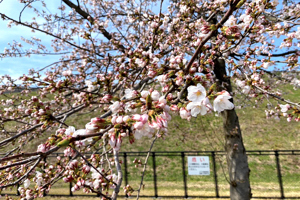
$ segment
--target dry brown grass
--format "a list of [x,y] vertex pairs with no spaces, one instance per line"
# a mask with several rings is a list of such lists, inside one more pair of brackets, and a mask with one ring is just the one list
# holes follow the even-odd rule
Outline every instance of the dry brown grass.
[[[252,185],[252,192],[254,197],[280,197],[280,193],[278,184],[272,183],[261,183],[258,185]],[[188,196],[215,196],[215,188],[208,184],[204,182],[196,182],[188,184]],[[165,183],[158,188],[158,196],[184,196],[184,190],[181,183],[175,182],[163,182]],[[75,195],[84,195],[83,191],[78,191],[73,193],[75,196],[71,197],[59,196],[48,196],[38,199],[43,200],[73,200],[82,199],[87,200],[98,199],[95,194],[95,197],[79,196]],[[53,187],[48,195],[68,195],[69,191],[68,184],[64,185],[60,184]],[[289,199],[288,197],[300,197],[300,190],[299,186],[294,186],[289,187],[285,187],[285,196]],[[145,188],[141,190],[140,196],[154,196],[153,182],[145,182]],[[228,185],[224,184],[219,184],[219,196],[229,196],[229,189]],[[16,194],[16,189],[11,191],[5,191],[5,193]],[[134,199],[138,193],[134,192],[131,196],[133,197],[128,199]],[[149,198],[141,197],[141,199],[149,200],[155,198]],[[159,200],[165,200],[169,198],[159,198]],[[196,200],[204,198],[191,198]],[[212,200],[217,198],[205,198]],[[171,198],[174,199],[184,199],[182,198]],[[124,195],[121,190],[120,194]],[[14,197],[14,199],[18,199],[18,197]],[[121,197],[118,199],[126,199]],[[94,195],[93,193],[88,195]],[[226,197],[221,199],[227,199]]]

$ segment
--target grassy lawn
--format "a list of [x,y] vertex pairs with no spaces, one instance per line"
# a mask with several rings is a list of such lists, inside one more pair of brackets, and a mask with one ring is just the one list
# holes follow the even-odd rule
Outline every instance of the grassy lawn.
[[[93,194],[90,194],[95,197],[77,196],[75,195],[85,195],[82,191],[75,192],[73,197],[59,196],[50,196],[53,195],[68,195],[69,191],[68,184],[61,185],[57,186],[54,186],[48,196],[38,199],[48,200],[52,199],[67,200],[74,199],[74,200],[82,198],[87,199],[100,199]],[[280,193],[278,189],[278,184],[274,183],[269,183],[265,182],[258,185],[252,185],[252,189],[253,197],[257,198],[266,196],[271,197],[280,197]],[[205,182],[197,181],[199,182],[192,182],[188,184],[188,196],[215,196],[215,189],[212,185]],[[158,196],[184,196],[184,190],[181,182],[160,182],[158,190]],[[140,196],[154,196],[153,182],[145,182],[145,187],[141,191]],[[287,200],[290,197],[299,197],[300,194],[299,187],[286,188],[289,190],[285,190],[285,196]],[[224,184],[219,184],[219,196],[229,196],[229,189],[228,185]],[[137,193],[135,191],[132,195],[131,199],[135,198]],[[154,199],[152,198],[141,197],[141,199]],[[195,199],[205,199],[203,198],[192,198]],[[11,196],[15,199],[19,198],[17,197]],[[16,194],[11,191],[10,194]],[[125,199],[124,197],[120,197],[120,199]],[[121,190],[120,194],[124,195]],[[174,198],[177,199],[184,199],[182,198]],[[159,199],[165,199],[160,197]],[[214,197],[209,199],[215,199]],[[226,197],[221,199],[227,199]]]

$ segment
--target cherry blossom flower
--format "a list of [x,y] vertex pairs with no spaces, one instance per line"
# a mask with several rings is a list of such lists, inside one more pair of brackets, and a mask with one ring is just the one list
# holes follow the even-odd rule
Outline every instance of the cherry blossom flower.
[[50,145],[44,144],[40,144],[37,149],[37,152],[41,152],[44,153],[48,151],[49,149],[50,151]]
[[100,179],[102,177],[100,173],[98,173],[102,170],[99,168],[98,167],[96,171],[94,168],[90,168],[90,171],[93,173],[91,175],[92,179]]
[[191,116],[190,110],[189,112],[186,108],[180,108],[180,112],[179,110],[180,116],[183,120],[184,119],[190,120]]
[[247,94],[250,92],[251,88],[250,86],[246,85],[246,82],[245,81],[237,80],[236,81],[236,85],[240,88],[242,89],[242,93]]
[[191,102],[187,105],[186,109],[187,107],[187,110],[190,110],[191,114],[193,117],[197,117],[198,114],[201,113],[201,115],[205,115],[207,113],[207,109],[206,109],[205,105],[202,104],[202,102]]
[[146,114],[140,115],[138,114],[134,114],[132,117],[133,120],[139,121],[143,123],[144,125],[148,120],[148,115]]
[[136,113],[137,112],[137,108],[134,106],[137,105],[133,102],[129,102],[125,103],[125,112],[128,113],[128,112],[132,113]]
[[71,147],[67,147],[64,151],[64,156],[67,157],[73,157],[76,153]]
[[[87,134],[87,130],[89,130],[88,127],[86,131],[86,129],[80,129],[74,132],[72,136],[72,137],[76,137],[80,135],[86,135]],[[94,130],[93,128],[92,130]],[[87,125],[86,126],[87,128]]]
[[153,101],[158,101],[160,97],[160,95],[158,91],[156,90],[155,90],[151,93],[151,97]]
[[123,122],[126,123],[127,123],[127,121],[131,118],[127,115],[123,116]]
[[85,174],[87,174],[91,171],[91,167],[87,165],[83,165],[82,170]]
[[13,180],[13,176],[10,172],[7,177],[7,180]]
[[135,123],[134,123],[133,127],[136,129],[142,129],[144,125],[145,124],[139,121]]
[[291,106],[289,104],[283,105],[279,104],[281,105],[279,105],[281,109],[281,112],[286,113],[289,109]]
[[214,111],[219,112],[219,113],[225,110],[230,110],[234,108],[234,104],[228,100],[232,98],[228,92],[227,91],[223,91],[219,93],[221,94],[219,95],[218,95],[214,101]]
[[159,115],[155,117],[156,118],[152,120],[150,124],[149,122],[149,125],[151,128],[159,130],[159,129],[163,128],[167,128],[167,120],[162,117],[162,116]]
[[65,131],[65,135],[70,136],[72,136],[76,130],[75,131],[75,127],[71,126],[69,126]]
[[113,113],[117,113],[119,110],[121,106],[119,101],[116,101],[111,105],[109,107],[112,112]]
[[147,97],[150,93],[149,91],[143,91],[141,92],[141,96],[140,100],[144,102],[145,102]]
[[165,75],[161,75],[157,76],[157,80],[162,84],[165,84],[163,83],[167,82],[168,76],[166,73]]
[[241,88],[245,86],[245,81],[237,80],[235,81],[237,82],[235,82],[237,86]]
[[72,71],[70,70],[65,70],[67,71],[63,71],[62,74],[64,76],[68,76],[72,75]]
[[130,99],[135,98],[138,94],[138,92],[134,90],[130,89],[125,89],[125,97],[126,99]]
[[179,109],[177,105],[171,105],[170,108],[171,111],[179,111]]
[[42,176],[42,173],[38,171],[36,171],[36,183],[38,187],[42,186],[44,184],[44,180]]
[[208,99],[209,98],[205,98],[203,101],[199,102],[191,102],[186,106],[187,110],[190,110],[191,114],[193,117],[197,117],[198,114],[204,115],[208,113],[211,109],[212,111],[212,107]]
[[234,16],[230,16],[228,20],[224,23],[224,27],[225,26],[229,27],[236,26],[236,22],[237,20]]
[[30,184],[30,180],[28,179],[27,178],[24,182],[24,187],[25,189],[29,188]]
[[122,116],[118,116],[116,119],[116,123],[119,124],[123,123],[123,117]]
[[204,87],[200,84],[198,82],[197,86],[190,86],[187,88],[188,92],[188,97],[187,97],[190,101],[195,102],[201,102],[206,96],[206,91]]
[[92,85],[88,85],[87,91],[90,92],[94,91],[97,87],[98,86]]
[[249,94],[249,93],[251,89],[252,88],[248,85],[247,85],[242,88],[242,92],[245,94]]

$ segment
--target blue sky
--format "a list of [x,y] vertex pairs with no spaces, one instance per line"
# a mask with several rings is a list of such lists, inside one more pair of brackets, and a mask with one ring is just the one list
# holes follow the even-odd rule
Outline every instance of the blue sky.
[[[61,56],[48,56],[34,55],[30,57],[14,58],[4,58],[0,59],[0,76],[8,74],[14,78],[17,78],[23,74],[27,74],[29,69],[33,68],[36,69],[40,69],[56,61]],[[25,38],[29,38],[34,36],[41,39],[46,40],[47,43],[50,44],[50,38],[44,36],[46,35],[38,32],[33,33],[27,28],[20,26],[12,26],[12,28],[7,28],[7,21],[0,20],[0,52],[3,53],[5,47],[8,47],[8,43],[14,41],[14,40],[23,43],[21,40],[21,36]],[[0,13],[3,13],[10,17],[14,19],[19,19],[19,13],[23,8],[24,4],[19,3],[18,0],[3,0],[0,4]],[[29,9],[27,13],[25,10],[22,16],[22,21],[32,18],[32,10]],[[57,7],[60,1],[56,0],[51,0],[49,6],[50,7]]]
[[[29,57],[16,58],[6,58],[0,59],[0,76],[8,74],[14,78],[17,78],[24,74],[27,74],[29,69],[40,69],[58,60],[60,56],[56,56],[50,55],[46,56],[36,55],[31,55],[30,59]],[[51,49],[50,42],[52,38],[41,33],[36,32],[32,33],[30,29],[20,26],[12,26],[12,28],[7,27],[7,21],[0,20],[0,36],[1,34],[0,43],[0,52],[2,53],[5,47],[8,47],[8,42],[17,41],[23,44],[25,43],[20,40],[21,36],[29,39],[34,36],[42,39],[43,43]],[[21,4],[18,0],[3,0],[0,4],[0,13],[3,13],[12,18],[18,20],[19,18],[19,14],[22,10],[25,4]],[[61,0],[53,0],[49,1],[46,1],[48,10],[56,9],[61,4]],[[22,21],[30,20],[34,15],[32,13],[32,9],[25,9],[22,15]],[[165,10],[167,6],[168,0],[165,0],[164,3],[163,10]],[[153,11],[159,12],[159,4]],[[35,1],[34,5],[35,7],[38,5]],[[31,46],[25,44],[24,47]]]
[[[40,69],[58,60],[61,56],[50,56],[33,55],[29,59],[28,57],[16,58],[6,58],[0,59],[0,76],[6,74],[10,74],[13,78],[17,78],[23,74],[27,74],[28,70],[32,68],[36,69]],[[37,32],[33,33],[27,28],[20,26],[12,26],[12,28],[7,28],[7,21],[0,20],[0,52],[3,52],[4,48],[9,46],[6,44],[15,40],[21,43],[21,35],[25,38],[29,38],[33,36],[37,37],[42,39],[43,43],[51,49],[50,45],[51,37],[45,35]],[[17,19],[19,18],[19,14],[23,8],[25,4],[21,4],[18,0],[3,0],[0,4],[0,12],[5,14],[12,18]],[[61,1],[59,0],[46,1],[49,10],[56,9],[60,5]],[[26,9],[22,16],[22,21],[30,20],[33,16],[31,9]],[[168,2],[168,0],[164,1],[163,9],[165,12]],[[158,14],[159,10],[159,6],[158,4],[155,9]],[[276,40],[277,44],[281,42],[282,38]],[[278,52],[284,51],[283,49]],[[35,3],[34,5],[39,5]],[[280,60],[282,59],[276,58]]]

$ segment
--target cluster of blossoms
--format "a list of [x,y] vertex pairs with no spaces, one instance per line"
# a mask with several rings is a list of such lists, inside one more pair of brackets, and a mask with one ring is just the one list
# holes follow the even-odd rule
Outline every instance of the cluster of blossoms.
[[186,111],[183,107],[180,111],[180,114],[182,118],[187,119],[189,119],[189,111],[191,116],[195,117],[199,114],[204,115],[211,112],[213,110],[219,113],[225,110],[230,110],[234,108],[234,104],[229,100],[232,98],[228,92],[227,91],[223,91],[216,94],[218,96],[214,99],[213,106],[214,104],[213,108],[207,96],[205,88],[200,84],[197,84],[197,86],[189,86],[188,89],[188,100],[190,100],[186,107]]
[[[58,174],[62,172],[62,167],[58,165],[57,166],[51,165],[47,165],[49,164],[43,162],[44,168],[43,166],[44,169],[40,171],[34,170],[30,173],[29,172],[28,178],[23,181],[23,185],[18,188],[19,193],[22,200],[26,200],[35,198],[39,197],[43,197],[43,196],[45,192],[47,193],[51,187],[52,186],[46,187],[45,188],[45,184],[47,180],[48,180],[56,174]],[[23,169],[26,166],[22,166]],[[19,176],[19,174],[16,175]]]
[[280,104],[275,108],[275,112],[274,110],[265,110],[266,116],[267,119],[274,118],[276,120],[280,120],[280,117],[284,117],[286,118],[288,122],[292,122],[293,117],[296,122],[300,121],[300,114],[297,109],[294,108],[288,104],[282,105],[284,104]]
[[[110,174],[106,172],[103,168],[97,168],[91,167],[88,165],[78,161],[79,160],[72,160],[66,168],[66,170],[63,174],[64,178],[63,179],[64,182],[76,182],[74,186],[71,188],[72,192],[78,191],[79,190],[83,188],[84,192],[88,193],[92,192],[86,188],[91,188],[94,190],[105,190],[109,188],[113,188],[115,187],[114,183],[116,182],[117,178],[118,177],[114,174]],[[94,155],[92,155],[89,160],[94,164],[95,163],[99,162],[99,158]],[[84,179],[80,178],[83,174],[86,178]]]
[[[151,89],[148,91],[145,90],[140,93],[134,90],[126,89],[125,92],[124,99],[120,101],[116,101],[111,104],[109,108],[113,114],[110,118],[106,119],[98,118],[92,118],[90,122],[86,124],[85,129],[76,130],[74,126],[70,126],[66,129],[62,128],[56,131],[56,135],[49,138],[47,143],[43,144],[38,147],[38,152],[45,152],[49,150],[52,145],[56,144],[60,147],[66,146],[67,147],[64,151],[65,155],[69,156],[73,156],[75,153],[68,145],[73,142],[77,148],[83,148],[89,144],[91,144],[95,138],[90,137],[90,136],[102,131],[107,127],[111,126],[106,133],[104,133],[103,137],[108,139],[109,144],[114,150],[119,151],[124,137],[128,137],[131,144],[136,139],[140,139],[144,136],[150,138],[156,135],[159,136],[166,135],[168,131],[168,123],[171,119],[170,111],[179,112],[181,118],[190,120],[191,116],[195,117],[199,114],[204,115],[213,111],[219,113],[225,110],[230,110],[234,108],[233,103],[229,100],[233,97],[226,91],[219,92],[214,95],[207,96],[206,90],[199,82],[196,86],[189,86],[187,89],[187,98],[190,102],[185,107],[183,106],[171,105],[172,94],[167,95],[167,97],[160,95],[159,91]],[[127,103],[134,98],[138,99],[137,103]],[[209,98],[214,98],[213,105],[212,107]],[[167,79],[160,77],[159,80],[162,82]],[[85,136],[85,139],[76,139],[80,136]],[[134,114],[139,112],[142,114]]]
[[[114,127],[108,131],[109,140],[110,144],[115,150],[119,150],[122,142],[122,137],[129,136],[130,143],[137,139],[141,139],[143,136],[152,137],[156,134],[156,132],[160,131],[160,135],[167,133],[167,123],[171,118],[169,113],[170,109],[167,104],[167,100],[156,90],[143,91],[139,94],[136,90],[125,89],[125,99],[139,98],[139,103],[130,103],[122,101],[116,101],[109,107],[113,114],[111,122]],[[140,112],[143,114],[133,114],[130,116],[131,113],[137,113],[137,108],[140,108]],[[125,112],[129,115],[124,115]]]
[[246,81],[236,80],[236,85],[239,86],[237,87],[241,89],[242,93],[246,94],[250,94],[249,93],[251,89],[251,87],[250,86],[246,84]]

